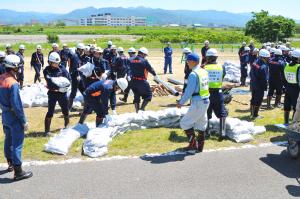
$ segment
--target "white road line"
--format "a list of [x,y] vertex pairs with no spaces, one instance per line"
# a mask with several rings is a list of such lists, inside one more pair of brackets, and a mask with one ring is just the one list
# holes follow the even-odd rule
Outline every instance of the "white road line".
[[[162,156],[160,157],[167,156],[182,155],[186,154],[185,152],[173,151],[171,152],[160,154],[146,154],[142,156],[115,156],[111,157],[95,158],[74,158],[66,160],[61,160],[53,161],[55,160],[43,161],[33,161],[23,162],[23,166],[37,166],[54,165],[71,164],[85,162],[95,162],[104,161],[117,160],[130,159],[134,159],[149,157],[157,157]],[[287,142],[285,141],[283,142],[263,143],[256,145],[247,144],[239,147],[227,147],[215,149],[212,149],[204,150],[204,153],[209,153],[214,152],[225,151],[240,150],[245,149],[260,148],[264,148],[274,146],[286,146]],[[8,164],[4,163],[0,163],[0,168],[6,168]]]

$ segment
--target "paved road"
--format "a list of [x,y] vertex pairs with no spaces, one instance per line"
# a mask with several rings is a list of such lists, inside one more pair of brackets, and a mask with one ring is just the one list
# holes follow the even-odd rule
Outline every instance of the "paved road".
[[207,199],[212,198],[229,199],[258,198],[266,199],[268,198],[277,199],[292,198],[295,196],[300,196],[300,186],[296,180],[300,175],[300,161],[291,160],[283,150],[286,148],[274,146],[275,147],[255,148],[227,151],[219,151],[186,156],[182,155],[167,157],[153,157],[137,158],[118,160],[108,160],[97,162],[87,162],[59,165],[38,166],[30,168],[34,171],[34,177],[31,179],[14,183],[9,180],[10,175],[6,174],[0,175],[0,199],[11,199],[60,198],[165,198],[203,198]]

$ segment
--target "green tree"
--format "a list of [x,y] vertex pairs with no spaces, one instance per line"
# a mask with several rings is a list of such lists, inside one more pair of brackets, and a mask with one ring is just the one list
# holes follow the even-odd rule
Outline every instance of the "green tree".
[[284,38],[288,38],[294,35],[296,31],[296,24],[294,20],[292,19],[286,18],[282,16],[272,16],[266,11],[261,10],[263,11],[259,12],[256,12],[258,13],[253,12],[253,18],[249,21],[247,22],[245,31],[245,35],[253,37],[261,42],[265,42],[269,41],[274,42],[279,40],[283,40]]
[[60,39],[59,41],[59,36],[55,34],[48,34],[47,37],[48,43],[59,43]]

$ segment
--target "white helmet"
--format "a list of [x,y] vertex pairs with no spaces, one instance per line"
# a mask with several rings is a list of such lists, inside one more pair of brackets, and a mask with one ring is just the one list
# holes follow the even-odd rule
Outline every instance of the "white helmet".
[[25,50],[25,45],[22,45],[22,43],[19,47],[20,50]]
[[250,47],[246,47],[245,46],[244,51],[250,51],[251,50]]
[[38,50],[42,50],[42,46],[41,45],[37,45],[36,48]]
[[84,50],[89,51],[90,51],[90,46],[85,46]]
[[20,63],[20,58],[16,55],[7,55],[5,58],[5,67],[10,68],[18,68],[18,64]]
[[68,47],[68,44],[65,43],[61,46],[65,47]]
[[278,48],[281,49],[283,51],[288,51],[289,49],[284,45],[282,45]]
[[0,58],[5,58],[6,57],[6,53],[4,51],[0,51]]
[[242,42],[242,45],[245,46],[246,46],[246,42]]
[[128,81],[124,78],[119,78],[118,80],[117,78],[117,83],[118,85],[121,89],[122,90],[124,91],[128,86]]
[[116,45],[112,45],[111,48],[112,50],[116,50],[117,48],[117,46]]
[[99,47],[96,47],[94,50],[94,52],[99,53],[103,53],[103,49]]
[[12,47],[10,43],[7,43],[6,46],[6,48],[11,48]]
[[118,47],[117,50],[117,52],[124,52],[124,51],[123,47]]
[[269,51],[265,49],[261,49],[259,52],[259,56],[261,57],[268,58],[270,57],[270,52]]
[[269,52],[271,48],[270,46],[266,46],[266,48]]
[[53,43],[52,46],[54,48],[58,48],[60,46],[56,43]]
[[136,53],[136,49],[132,47],[128,49],[128,53]]
[[85,50],[83,49],[85,49],[85,45],[82,43],[78,43],[77,45],[77,49]]
[[49,56],[49,62],[58,63],[60,63],[61,59],[60,60],[60,55],[56,52],[52,52]]
[[111,45],[109,46],[113,45],[113,42],[112,41],[108,41],[107,44],[107,45]]
[[292,57],[296,58],[300,58],[300,50],[298,49],[294,50],[293,50],[291,54]]
[[192,52],[190,48],[184,48],[183,51],[183,53],[191,53]]
[[275,49],[274,52],[275,55],[282,55],[282,50],[280,49]]
[[209,41],[207,40],[203,43],[205,44],[209,44]]
[[276,49],[277,48],[270,48],[270,53],[275,53]]
[[253,52],[258,52],[260,51],[256,48],[254,48]]
[[142,54],[148,55],[149,53],[148,49],[144,47],[141,47],[139,50],[139,52],[144,53]]
[[218,57],[218,53],[216,49],[212,48],[210,49],[208,49],[206,53],[206,57],[213,57],[211,56],[215,57]]

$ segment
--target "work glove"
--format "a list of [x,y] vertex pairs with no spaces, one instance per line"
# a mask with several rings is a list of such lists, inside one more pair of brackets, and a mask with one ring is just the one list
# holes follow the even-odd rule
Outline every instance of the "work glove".
[[106,73],[103,73],[101,77],[101,80],[106,80],[108,76],[107,75]]
[[159,77],[158,76],[154,76],[154,80],[157,81],[159,80]]
[[129,76],[127,76],[127,81],[130,82],[131,81],[131,77]]
[[188,79],[184,79],[184,83],[187,84],[188,84]]
[[28,131],[28,126],[29,126],[27,122],[24,124],[23,125],[24,131]]
[[81,77],[79,75],[76,77],[77,81],[80,81],[81,79]]

